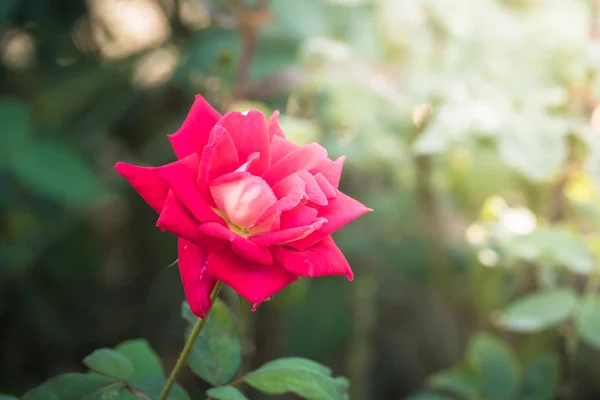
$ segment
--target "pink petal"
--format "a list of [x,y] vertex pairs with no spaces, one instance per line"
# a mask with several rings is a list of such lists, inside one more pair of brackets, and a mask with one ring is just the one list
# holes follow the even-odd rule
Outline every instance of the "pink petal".
[[191,213],[199,222],[210,221],[218,221],[222,220],[209,206],[199,192],[195,185],[200,159],[197,153],[194,153],[176,162],[159,167],[153,169],[154,173],[164,181],[174,193],[177,198]]
[[269,147],[270,142],[267,130],[267,124],[264,116],[260,111],[254,110],[249,110],[246,115],[239,112],[231,112],[224,115],[217,123],[229,131],[236,146],[239,160],[247,160],[250,155],[255,152],[259,153],[260,157],[256,162],[251,165],[250,172],[256,175],[260,175],[271,165]]
[[233,250],[241,256],[250,261],[262,264],[268,265],[273,262],[272,256],[269,250],[258,246],[247,239],[236,234],[226,227],[218,223],[212,222],[208,222],[200,225],[199,230],[204,233],[213,237],[230,241],[232,245]]
[[169,190],[168,185],[152,173],[153,168],[143,167],[120,162],[114,166],[118,173],[122,175],[141,196],[156,212],[160,213],[163,206]]
[[201,153],[208,141],[210,132],[217,122],[222,117],[201,95],[197,95],[194,104],[185,119],[180,129],[175,133],[168,136],[177,158],[181,159],[193,153]]
[[246,171],[237,171],[237,170],[221,176],[211,181],[209,185],[213,186],[228,183],[237,181],[246,178],[254,176]]
[[291,210],[281,213],[281,228],[284,229],[292,228],[305,225],[310,225],[315,219],[317,217],[318,211],[315,209],[299,203],[296,207]]
[[313,169],[309,171],[314,175],[322,173],[326,179],[330,182],[333,187],[337,189],[339,186],[343,165],[345,160],[345,156],[343,156],[334,161],[327,159],[321,160]]
[[212,304],[210,295],[217,281],[207,273],[207,255],[202,249],[187,241],[180,238],[178,242],[178,261],[180,273],[185,295],[192,312],[198,317],[203,318],[209,310]]
[[226,217],[230,222],[241,228],[248,228],[254,225],[261,215],[274,204],[278,201],[272,190],[262,178],[250,175],[238,180],[210,186],[210,191],[218,208]]
[[298,251],[282,246],[277,246],[272,249],[276,260],[283,264],[287,270],[299,276],[312,277],[316,277],[334,275],[345,275],[349,280],[353,280],[353,273],[346,259],[343,254],[333,241],[329,235],[313,246],[303,251]]
[[225,246],[225,242],[204,234],[198,230],[199,223],[177,199],[173,191],[169,189],[169,193],[157,222],[157,226],[162,230],[168,231],[183,239],[189,241],[207,251],[219,251]]
[[189,241],[194,242],[197,235],[197,230],[199,223],[185,208],[177,199],[173,191],[170,189],[168,195],[157,222],[157,226],[162,230],[166,230]]
[[284,178],[293,173],[304,169],[309,170],[313,168],[321,161],[327,157],[327,153],[325,149],[317,143],[310,143],[294,150],[272,165],[263,175],[264,180],[272,186]]
[[267,129],[269,137],[269,138],[272,142],[273,137],[276,136],[283,138],[285,138],[285,136],[279,125],[278,118],[280,114],[279,110],[275,110],[270,117],[268,122],[267,123]]
[[322,173],[317,173],[314,177],[318,184],[322,192],[323,192],[327,199],[331,199],[337,197],[336,189],[325,177]]
[[298,205],[306,193],[306,183],[298,174],[294,173],[281,180],[273,186],[273,191],[278,199],[277,204],[277,210],[282,211],[287,211]]
[[278,136],[274,136],[271,140],[271,145],[270,149],[271,155],[271,164],[274,164],[292,152],[301,147],[282,137]]
[[224,250],[218,253],[210,253],[208,260],[208,271],[211,276],[218,280],[220,280],[234,289],[243,297],[255,306],[266,299],[278,292],[291,283],[297,280],[297,276],[289,272],[280,264],[277,261],[270,265],[264,265],[250,262],[231,251]]
[[208,222],[201,224],[198,228],[201,232],[216,238],[226,240],[231,242],[235,239],[236,234],[227,227],[219,223],[215,222]]
[[306,182],[306,195],[309,200],[318,205],[324,206],[328,204],[327,198],[321,189],[315,178],[307,170],[298,171],[298,175]]
[[207,186],[213,180],[218,177],[231,172],[237,168],[240,162],[238,158],[236,149],[233,141],[228,131],[222,127],[216,126],[211,132],[209,141],[203,150],[198,177],[198,184]]
[[237,235],[232,242],[232,247],[235,252],[243,258],[253,262],[265,265],[269,265],[273,263],[272,255],[269,249],[261,247],[247,239],[243,237]]
[[321,227],[327,220],[317,218],[311,225],[306,226],[302,226],[276,231],[259,236],[253,237],[250,240],[260,247],[268,247],[283,243],[288,243],[305,237]]
[[247,161],[242,165],[236,169],[236,171],[241,172],[248,172],[252,170],[253,169],[253,165],[258,161],[260,157],[260,153],[256,152],[249,154]]
[[356,200],[338,191],[335,199],[329,200],[329,204],[324,207],[316,207],[319,212],[317,216],[329,220],[322,227],[305,238],[288,244],[298,250],[304,250],[313,245],[343,226],[366,213],[373,210],[366,207]]

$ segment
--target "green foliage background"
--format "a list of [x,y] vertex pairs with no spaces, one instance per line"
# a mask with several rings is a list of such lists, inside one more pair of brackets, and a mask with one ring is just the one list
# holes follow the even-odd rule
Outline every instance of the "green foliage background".
[[[198,92],[222,111],[241,109],[281,110],[284,132],[298,144],[320,141],[333,157],[347,155],[341,189],[375,210],[334,236],[355,270],[355,282],[334,278],[298,281],[253,313],[243,313],[246,329],[241,348],[242,369],[249,371],[281,356],[311,357],[350,379],[351,399],[525,399],[529,400],[599,398],[600,335],[599,258],[600,135],[588,123],[600,95],[600,14],[595,0],[270,0],[267,11],[257,10],[264,2],[201,0],[1,0],[0,15],[0,392],[20,394],[55,375],[86,370],[80,361],[95,350],[143,336],[157,350],[168,372],[179,353],[186,324],[179,315],[183,295],[176,268],[166,268],[176,257],[176,238],[156,230],[154,213],[112,168],[117,160],[158,165],[174,159],[165,134],[175,132]],[[249,65],[242,50],[249,39],[239,32],[240,20],[254,26],[259,35]],[[207,387],[189,372],[180,380],[194,399]],[[250,66],[248,88],[239,94],[239,64]],[[238,300],[228,291],[223,299],[234,307]],[[262,398],[250,389],[248,398]]]

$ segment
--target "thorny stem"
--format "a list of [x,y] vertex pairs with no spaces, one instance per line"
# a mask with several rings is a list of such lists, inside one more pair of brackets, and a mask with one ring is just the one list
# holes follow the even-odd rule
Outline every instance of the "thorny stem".
[[[186,363],[196,341],[202,330],[205,323],[209,316],[210,308],[203,319],[199,318],[194,326],[176,363],[160,395],[160,400],[166,400],[176,380],[177,376]],[[222,282],[218,281],[210,296],[212,302],[214,303],[222,286]]]

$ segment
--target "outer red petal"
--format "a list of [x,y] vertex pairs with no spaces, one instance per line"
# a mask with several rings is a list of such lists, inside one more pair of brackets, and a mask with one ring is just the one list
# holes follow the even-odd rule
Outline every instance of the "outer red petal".
[[176,197],[173,191],[170,190],[156,225],[161,229],[169,231],[177,236],[189,241],[207,251],[219,251],[225,246],[226,242],[207,235],[198,230],[199,222],[196,220]]
[[210,295],[217,281],[207,271],[207,254],[202,249],[187,241],[180,238],[178,242],[178,261],[180,273],[185,295],[188,302],[193,313],[203,319],[212,305]]
[[252,262],[268,265],[272,263],[273,261],[272,255],[268,249],[259,247],[259,246],[247,239],[236,234],[221,224],[213,222],[208,222],[201,225],[199,229],[201,232],[213,237],[230,241],[232,245],[233,250],[242,257]]
[[278,118],[280,114],[279,110],[275,110],[270,117],[268,122],[267,123],[267,129],[270,140],[272,140],[274,136],[279,136],[277,137],[285,138],[285,136],[279,125]]
[[306,236],[312,232],[320,228],[327,220],[317,218],[311,225],[295,227],[276,231],[259,236],[252,237],[250,240],[258,246],[265,247],[273,246],[277,244],[290,242]]
[[138,166],[120,162],[115,165],[115,169],[122,175],[141,196],[156,212],[160,213],[165,201],[169,189],[167,184],[164,182],[153,173],[153,168]]
[[273,136],[271,142],[270,146],[271,160],[272,164],[274,164],[293,151],[301,147],[284,138],[279,136]]
[[278,292],[291,283],[297,280],[297,276],[287,271],[280,263],[276,262],[270,265],[264,265],[250,262],[231,251],[225,250],[220,252],[210,254],[208,260],[208,273],[216,279],[221,281],[230,286],[239,293],[242,297],[256,305]]
[[209,141],[202,153],[201,161],[199,167],[197,183],[200,192],[208,203],[212,205],[212,198],[208,186],[211,181],[220,176],[234,171],[240,164],[235,146],[231,137],[228,131],[222,127],[216,126],[211,132]]
[[321,160],[310,172],[315,175],[321,172],[325,177],[336,190],[339,186],[343,165],[345,160],[345,156],[343,156],[334,161],[329,159]]
[[199,223],[185,208],[177,199],[173,191],[169,190],[167,198],[157,222],[157,226],[162,230],[166,230],[189,241],[195,242],[197,236]]
[[338,191],[336,199],[331,199],[326,207],[316,207],[319,212],[317,216],[329,220],[320,229],[312,233],[305,238],[289,243],[290,246],[298,250],[304,250],[313,245],[343,226],[364,214],[373,210],[366,207],[356,200]]
[[310,225],[315,219],[317,217],[318,211],[311,207],[309,207],[303,204],[299,204],[289,211],[281,213],[281,229],[295,228],[296,226]]
[[154,173],[164,181],[174,193],[177,198],[190,212],[199,222],[209,221],[222,221],[222,218],[217,215],[209,206],[201,195],[196,186],[196,180],[200,160],[197,153],[194,153],[176,162],[155,168]]
[[236,146],[239,160],[244,163],[252,153],[257,152],[261,156],[249,166],[249,172],[259,176],[271,165],[269,148],[270,142],[267,130],[267,126],[265,118],[263,114],[256,110],[249,110],[246,115],[239,112],[231,112],[224,115],[216,124],[223,127],[228,130]]
[[313,168],[321,161],[327,157],[327,151],[317,143],[311,143],[300,147],[285,156],[280,160],[274,164],[263,174],[263,179],[272,186],[284,178],[293,173],[304,169],[309,170]]
[[176,156],[180,159],[194,153],[201,153],[208,141],[210,132],[221,116],[201,95],[197,95],[193,105],[180,128],[176,133],[168,136]]
[[329,235],[313,246],[303,251],[299,251],[283,246],[277,246],[272,249],[276,260],[280,262],[289,271],[300,276],[315,277],[333,275],[345,275],[349,280],[353,280],[353,273],[344,255],[336,245]]

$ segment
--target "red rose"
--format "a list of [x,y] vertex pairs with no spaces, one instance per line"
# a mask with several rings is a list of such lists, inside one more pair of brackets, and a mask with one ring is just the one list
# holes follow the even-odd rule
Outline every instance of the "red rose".
[[316,143],[298,146],[287,140],[279,127],[277,110],[267,122],[261,112],[254,110],[247,113],[231,112],[222,116],[198,95],[194,104],[180,129],[168,137],[179,161],[159,167],[142,167],[119,162],[115,167],[159,215],[157,226],[179,236],[178,252],[181,278],[189,305],[196,315],[203,317],[211,306],[210,295],[217,280],[225,282],[255,306],[302,276],[346,275],[350,281],[354,276],[345,258],[330,236],[332,232],[370,210],[357,201],[340,192],[338,188],[344,157],[332,162],[323,147]]

